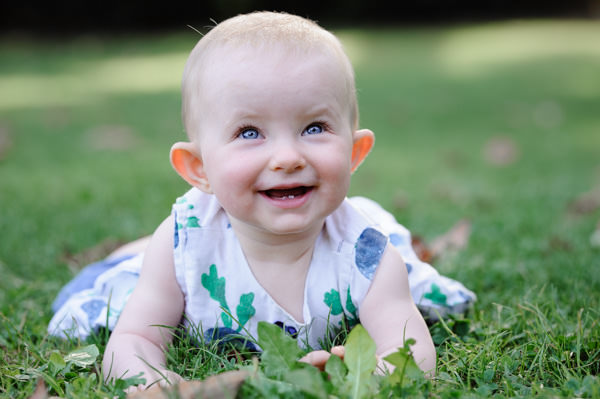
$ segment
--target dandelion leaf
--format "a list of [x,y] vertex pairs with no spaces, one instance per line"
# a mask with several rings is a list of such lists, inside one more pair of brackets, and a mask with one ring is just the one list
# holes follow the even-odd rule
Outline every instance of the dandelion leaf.
[[345,353],[344,362],[349,371],[346,377],[346,383],[349,388],[350,398],[362,398],[366,396],[372,384],[373,378],[373,373],[376,368],[376,346],[373,340],[361,325],[357,325],[349,334],[345,347]]
[[328,375],[331,382],[334,386],[344,386],[344,380],[348,372],[346,367],[340,357],[334,355],[329,358],[325,366],[325,371]]
[[261,357],[263,369],[266,375],[270,377],[280,377],[291,370],[300,356],[301,350],[294,339],[284,333],[282,329],[276,325],[265,322],[259,322],[257,327],[258,337],[258,345],[262,348],[263,352]]

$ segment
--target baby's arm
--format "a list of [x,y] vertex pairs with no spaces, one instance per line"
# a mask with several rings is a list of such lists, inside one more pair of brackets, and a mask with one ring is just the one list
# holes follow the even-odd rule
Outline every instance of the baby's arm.
[[[426,324],[415,304],[410,293],[407,270],[404,262],[398,251],[389,244],[385,251],[370,288],[360,308],[360,319],[362,324],[375,341],[377,348],[377,355],[381,359],[404,345],[405,339],[413,338],[417,342],[412,346],[413,356],[418,366],[428,375],[432,376],[435,372],[436,354],[432,339]],[[391,369],[390,365],[386,364],[387,369]]]
[[181,378],[176,374],[166,370],[164,350],[172,339],[172,333],[169,329],[156,326],[176,326],[180,322],[184,306],[183,295],[176,281],[173,262],[173,217],[168,217],[157,229],[145,252],[140,278],[120,317],[106,347],[103,362],[103,373],[108,378],[120,378],[126,376],[133,376],[143,372],[146,380],[146,386],[158,381],[165,384],[164,377],[168,378],[170,382],[175,382]]

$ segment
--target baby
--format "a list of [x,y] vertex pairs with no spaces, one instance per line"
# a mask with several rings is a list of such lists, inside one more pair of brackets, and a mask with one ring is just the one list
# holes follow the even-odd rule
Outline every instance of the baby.
[[[183,76],[183,118],[189,141],[173,144],[170,156],[173,167],[193,188],[175,202],[171,215],[159,226],[144,251],[128,247],[126,257],[112,256],[106,261],[89,267],[58,296],[49,330],[51,334],[85,336],[96,328],[108,325],[113,331],[105,351],[103,369],[108,378],[143,373],[149,384],[166,379],[172,382],[182,378],[166,369],[164,350],[173,338],[168,326],[184,325],[189,333],[207,340],[232,336],[255,337],[258,321],[273,322],[297,339],[301,346],[313,349],[303,360],[322,368],[330,355],[320,345],[333,329],[361,322],[376,343],[379,359],[396,350],[409,338],[415,338],[414,357],[421,369],[431,374],[435,368],[435,349],[421,311],[430,315],[464,311],[476,296],[457,282],[444,277],[414,256],[408,231],[378,205],[364,198],[346,198],[352,173],[369,153],[375,139],[372,131],[358,128],[358,112],[353,69],[337,38],[311,21],[287,14],[263,12],[237,16],[217,25],[199,41],[188,59]],[[343,348],[337,346],[331,352],[343,357]]]

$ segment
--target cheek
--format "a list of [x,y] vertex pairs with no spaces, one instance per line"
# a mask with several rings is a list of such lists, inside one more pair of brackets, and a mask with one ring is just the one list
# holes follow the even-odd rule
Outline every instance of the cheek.
[[328,155],[321,160],[320,174],[322,179],[326,180],[332,184],[332,190],[335,192],[345,196],[350,184],[351,168],[350,157],[342,154],[332,156],[332,152],[326,155]]
[[228,154],[214,153],[205,157],[205,168],[209,182],[214,192],[222,203],[227,202],[232,198],[240,199],[241,193],[246,191],[254,185],[256,178],[256,168],[252,167],[251,160],[244,157]]

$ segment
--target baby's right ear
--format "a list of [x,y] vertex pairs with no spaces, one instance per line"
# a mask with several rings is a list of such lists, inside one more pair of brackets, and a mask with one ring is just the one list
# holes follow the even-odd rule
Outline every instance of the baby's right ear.
[[170,153],[170,160],[172,165],[179,175],[191,185],[206,193],[213,194],[205,172],[202,158],[195,144],[190,142],[177,142],[172,147]]

